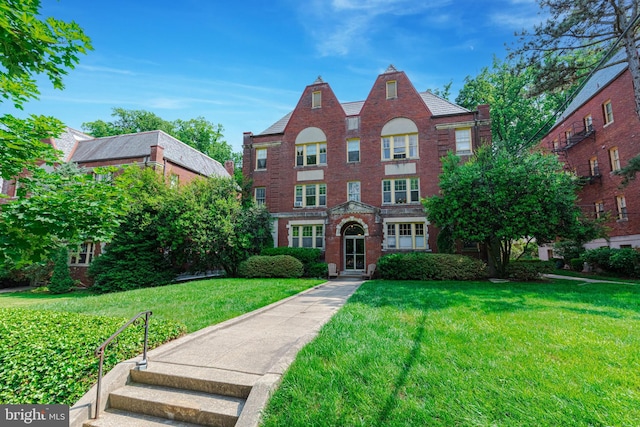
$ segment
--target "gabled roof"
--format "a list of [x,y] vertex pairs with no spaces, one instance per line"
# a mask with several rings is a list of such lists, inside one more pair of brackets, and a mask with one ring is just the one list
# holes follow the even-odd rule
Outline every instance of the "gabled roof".
[[217,161],[176,139],[160,130],[145,132],[113,136],[80,141],[70,160],[76,162],[84,162],[143,157],[149,156],[151,146],[157,145],[164,148],[164,159],[205,176],[221,176],[226,177],[230,176],[224,167]]
[[[419,93],[426,105],[434,116],[440,116],[464,113],[469,113],[469,110],[453,103],[428,91]],[[266,135],[283,133],[293,112],[287,114],[258,135]],[[363,106],[366,101],[357,101],[353,102],[341,103],[344,111],[347,116],[354,116],[359,115]]]
[[54,139],[55,148],[62,151],[63,155],[62,157],[63,161],[67,162],[72,153],[74,148],[78,142],[84,140],[93,139],[93,137],[75,129],[68,127],[66,127],[62,134],[58,137]]
[[[556,125],[564,121],[579,108],[583,105],[590,99],[607,86],[614,80],[624,71],[628,68],[628,64],[625,62],[611,66],[606,65],[592,75],[594,76],[589,79],[563,112],[556,120]],[[606,64],[618,62],[624,59],[626,55],[625,51],[621,49]]]

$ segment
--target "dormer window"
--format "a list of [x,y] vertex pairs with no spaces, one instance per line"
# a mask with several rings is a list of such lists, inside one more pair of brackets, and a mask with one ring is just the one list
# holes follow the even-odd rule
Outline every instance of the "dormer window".
[[321,108],[321,91],[314,91],[312,94],[312,108]]
[[388,81],[386,84],[386,98],[389,99],[396,99],[397,97],[397,81],[393,80],[394,81]]

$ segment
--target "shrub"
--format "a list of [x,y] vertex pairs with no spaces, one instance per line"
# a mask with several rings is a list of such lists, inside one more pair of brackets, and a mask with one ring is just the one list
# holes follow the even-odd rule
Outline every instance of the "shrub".
[[238,272],[240,277],[255,278],[269,278],[273,277],[282,278],[294,278],[301,277],[304,272],[303,264],[297,259],[289,255],[276,255],[272,256],[253,256],[239,264]]
[[305,271],[304,276],[314,278],[326,278],[328,274],[328,264],[323,262],[318,262],[310,264],[308,271]]
[[280,247],[275,248],[266,248],[261,251],[260,255],[264,256],[287,255],[291,256],[299,260],[303,265],[304,270],[303,277],[326,277],[326,271],[324,276],[317,276],[313,266],[321,259],[322,253],[321,249],[311,248],[302,248]]
[[600,269],[606,271],[611,271],[611,267],[609,261],[611,254],[611,248],[607,247],[597,248],[598,249],[587,250],[581,257],[582,259],[596,269]]
[[602,270],[606,272],[632,277],[640,275],[640,253],[633,249],[627,248],[620,249],[604,247],[586,251],[581,258],[594,267]]
[[49,291],[54,294],[59,294],[69,292],[74,287],[75,283],[70,274],[68,263],[68,251],[66,247],[62,247],[56,252],[54,260],[54,269],[48,287]]
[[583,260],[580,258],[574,258],[570,260],[570,265],[572,270],[574,271],[578,271],[578,272],[583,270],[584,264]]
[[382,279],[404,280],[476,280],[486,277],[486,266],[481,261],[461,255],[443,254],[435,254],[420,252],[400,253],[385,255],[378,260],[376,271]]

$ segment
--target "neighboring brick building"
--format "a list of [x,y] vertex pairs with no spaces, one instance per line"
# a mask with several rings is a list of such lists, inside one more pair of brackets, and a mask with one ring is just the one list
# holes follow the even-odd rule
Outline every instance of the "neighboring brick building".
[[[61,162],[73,162],[91,171],[94,167],[107,166],[120,166],[136,164],[142,167],[152,167],[166,175],[172,184],[186,183],[197,177],[209,177],[214,176],[229,177],[233,176],[233,163],[229,162],[223,166],[217,161],[159,130],[153,131],[99,138],[94,138],[72,128],[67,128],[58,138],[45,140],[62,153]],[[69,264],[73,278],[85,283],[91,283],[86,274],[88,265],[101,252],[101,245],[96,242],[86,242],[70,253]],[[11,198],[15,196],[16,180],[0,182],[0,190]],[[102,179],[98,174],[95,179]]]
[[481,143],[491,143],[489,106],[480,106],[477,111],[470,111],[428,92],[419,93],[404,73],[390,66],[383,74],[379,75],[365,101],[340,103],[328,84],[320,78],[306,88],[294,110],[260,134],[244,133],[243,174],[252,180],[254,195],[258,203],[265,203],[274,218],[274,239],[276,246],[303,247],[316,247],[324,250],[326,262],[336,263],[341,272],[359,273],[385,253],[397,251],[435,251],[437,231],[427,221],[420,199],[439,193],[438,177],[441,172],[440,158],[450,151],[466,157]]
[[[584,213],[592,217],[608,217],[607,224],[609,240],[600,239],[587,243],[586,248],[609,246],[614,248],[627,247],[640,247],[640,185],[634,180],[626,188],[621,186],[622,178],[612,172],[625,166],[629,160],[640,153],[640,120],[635,111],[634,93],[631,76],[626,63],[605,68],[596,72],[563,113],[549,133],[541,141],[540,146],[557,153],[567,170],[573,171],[588,182],[579,191],[579,204]],[[547,259],[553,255],[550,247],[540,247],[540,259]],[[621,59],[621,52],[609,62],[613,63]]]

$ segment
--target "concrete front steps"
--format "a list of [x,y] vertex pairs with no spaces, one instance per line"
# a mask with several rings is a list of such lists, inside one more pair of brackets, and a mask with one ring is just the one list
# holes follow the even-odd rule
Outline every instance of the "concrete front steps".
[[90,420],[84,423],[84,427],[147,427],[172,425],[185,427],[198,426],[231,427],[235,426],[253,386],[260,377],[259,375],[208,368],[157,362],[150,362],[147,370],[131,370],[129,384],[110,393],[106,411],[102,412],[98,420]]

